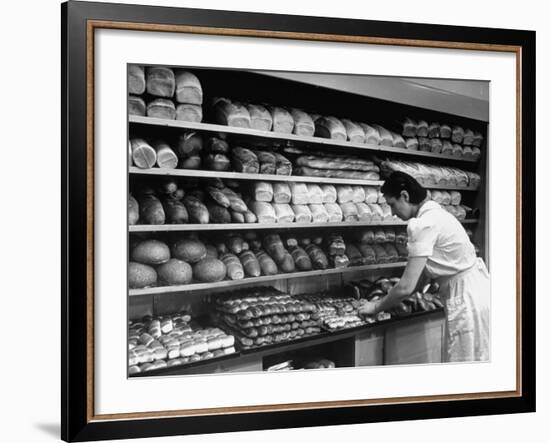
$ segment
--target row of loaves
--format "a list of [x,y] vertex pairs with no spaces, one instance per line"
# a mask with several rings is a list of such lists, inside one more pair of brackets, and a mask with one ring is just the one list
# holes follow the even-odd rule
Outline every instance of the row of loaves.
[[469,129],[464,129],[458,125],[451,126],[447,124],[440,124],[436,121],[429,124],[424,120],[420,120],[416,121],[408,117],[401,123],[401,134],[407,138],[413,138],[418,137],[418,140],[423,139],[436,139],[449,140],[453,143],[480,148],[484,138],[480,132]]

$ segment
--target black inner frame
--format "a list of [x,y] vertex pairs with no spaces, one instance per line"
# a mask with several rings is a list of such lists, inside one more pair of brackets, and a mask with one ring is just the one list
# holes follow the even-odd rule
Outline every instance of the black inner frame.
[[[71,1],[61,5],[62,31],[61,47],[62,167],[61,183],[62,191],[62,326],[62,399],[61,436],[64,441],[82,441],[160,436],[329,425],[526,412],[535,411],[535,197],[535,32],[528,31],[312,17],[146,6]],[[521,76],[522,81],[521,102],[523,113],[521,122],[522,206],[521,258],[522,280],[521,380],[522,396],[501,398],[320,409],[185,417],[87,422],[87,385],[87,299],[86,166],[87,117],[86,110],[86,54],[87,20],[99,20],[292,32],[507,45],[520,46],[522,51]]]

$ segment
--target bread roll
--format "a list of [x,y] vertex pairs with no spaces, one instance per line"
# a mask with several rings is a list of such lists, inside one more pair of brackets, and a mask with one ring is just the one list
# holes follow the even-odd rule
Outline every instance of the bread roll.
[[322,204],[315,204],[313,205],[309,205],[309,208],[311,212],[312,216],[312,222],[315,223],[327,223],[329,219],[329,217],[328,213],[325,208]]
[[432,153],[441,153],[442,148],[443,146],[443,144],[439,138],[432,138],[428,140],[430,140],[431,150]]
[[405,148],[411,150],[418,150],[419,148],[419,142],[417,138],[407,138],[405,141]]
[[249,113],[250,117],[250,128],[263,131],[271,131],[273,126],[273,120],[271,114],[264,106],[260,105],[251,104],[247,104],[246,107]]
[[452,155],[453,151],[453,147],[452,143],[448,140],[444,140],[442,144],[441,154],[448,155]]
[[371,211],[369,207],[366,203],[362,202],[358,203],[356,203],[357,215],[359,221],[364,222],[370,222],[372,219],[372,215]]
[[372,126],[369,125],[364,123],[359,123],[365,134],[365,144],[379,145],[381,140],[380,134],[379,133],[377,129]]
[[330,116],[326,117],[321,117],[315,121],[315,136],[320,137],[337,140],[346,141],[347,139],[347,133],[345,127],[341,121],[335,117]]
[[345,186],[338,186],[337,189],[337,202],[340,204],[351,202],[353,201],[353,191],[352,187],[348,185],[343,185]]
[[198,78],[193,73],[182,70],[176,70],[175,79],[176,88],[175,86],[176,101],[180,103],[196,105],[202,105],[203,101],[203,94],[202,87]]
[[290,223],[294,221],[295,215],[291,208],[289,204],[272,204],[274,211],[275,209],[276,221],[278,223]]
[[292,205],[291,207],[295,215],[295,221],[298,223],[310,223],[312,220],[312,214],[307,205]]
[[353,221],[358,221],[358,215],[357,208],[355,204],[351,202],[346,202],[348,203],[341,203],[340,206],[342,210],[343,216],[344,221],[348,222]]
[[270,111],[273,122],[273,126],[272,128],[273,132],[276,132],[289,134],[293,132],[294,126],[294,120],[292,116],[286,109],[277,106],[268,107],[269,112]]
[[328,221],[333,223],[337,222],[341,222],[343,219],[343,215],[341,207],[336,203],[325,203],[324,206],[329,217]]
[[216,98],[214,101],[214,106],[213,113],[216,123],[229,126],[237,127],[250,128],[251,126],[251,122],[250,115],[247,108],[242,103],[236,102],[232,102],[225,98]]
[[138,243],[132,250],[130,255],[132,261],[148,265],[158,265],[167,262],[170,258],[170,251],[167,245],[163,242],[150,239],[152,240],[145,240]]
[[446,124],[442,124],[440,127],[440,138],[445,139],[450,139],[452,134],[452,131],[450,126]]
[[431,138],[440,138],[440,124],[436,122],[432,122],[434,123],[429,124],[428,129],[428,137]]
[[129,115],[145,116],[146,114],[146,105],[143,99],[140,97],[129,95],[128,98],[128,111]]
[[261,275],[267,276],[268,275],[275,275],[279,272],[277,266],[275,262],[264,250],[259,250],[256,254],[261,270]]
[[415,121],[408,117],[406,117],[402,124],[402,130],[401,132],[404,137],[415,137],[417,134],[417,124]]
[[160,168],[173,169],[177,167],[178,162],[178,158],[176,154],[172,148],[168,144],[161,140],[157,140],[152,143],[152,145],[156,152],[156,163]]
[[321,185],[322,199],[322,203],[335,203],[337,199],[337,193],[336,188],[332,185]]
[[264,202],[251,202],[251,210],[256,216],[259,223],[266,223],[268,224],[277,222],[277,219],[275,211],[273,207],[270,203]]
[[399,134],[394,132],[390,132],[390,133],[392,137],[392,141],[393,147],[401,148],[405,148],[406,146],[404,138]]
[[292,203],[297,205],[304,204],[308,204],[309,200],[308,199],[308,190],[306,184],[302,183],[291,183],[290,186],[292,197]]
[[427,122],[423,120],[419,120],[417,124],[417,137],[428,137],[428,128],[429,126]]
[[272,202],[274,193],[272,183],[265,182],[254,182],[254,197],[256,201],[261,202]]
[[174,96],[175,88],[175,78],[174,73],[170,68],[158,66],[155,66],[146,68],[147,93],[159,97],[167,97],[169,98]]
[[155,164],[157,160],[157,154],[154,148],[147,143],[144,139],[139,138],[135,138],[130,140],[132,152],[132,158],[134,165],[140,168],[145,169],[152,168]]
[[201,122],[203,118],[202,106],[193,104],[179,104],[176,108],[175,115],[175,119],[177,120],[195,123]]
[[139,205],[136,199],[131,195],[129,195],[128,200],[128,224],[130,225],[134,225],[138,223],[139,217]]
[[128,267],[128,280],[129,288],[136,289],[148,287],[156,283],[157,279],[157,274],[154,268],[150,266],[139,263],[133,262],[129,262]]
[[140,214],[139,216],[141,223],[145,224],[156,225],[160,225],[165,223],[166,219],[166,215],[164,211],[163,207],[159,199],[153,195],[148,194],[146,195],[140,196],[138,201],[139,203]]
[[294,122],[293,133],[297,135],[302,136],[310,137],[314,135],[315,129],[315,125],[312,119],[308,114],[301,110],[295,108],[291,108],[290,112]]
[[464,135],[464,129],[457,125],[452,127],[452,132],[451,137],[451,141],[458,144],[462,143]]
[[307,199],[309,204],[321,204],[323,199],[322,197],[323,197],[321,189],[319,185],[315,184],[306,184],[307,192]]
[[341,119],[346,131],[348,141],[355,143],[365,143],[365,132],[363,128],[358,124],[348,119]]
[[165,198],[162,202],[165,215],[165,222],[168,224],[184,224],[189,222],[189,216],[187,210],[184,204],[180,201],[176,199],[172,198]]
[[461,145],[457,144],[453,144],[452,149],[452,155],[459,158],[463,157],[463,149]]
[[290,187],[287,183],[278,182],[273,184],[273,199],[274,203],[290,203],[291,201],[292,195]]
[[353,203],[357,203],[364,202],[366,198],[365,189],[361,186],[352,186],[352,201]]
[[147,116],[161,119],[174,120],[176,116],[176,109],[174,103],[170,100],[159,98],[152,101],[147,104]]
[[257,157],[251,150],[241,147],[237,147],[232,149],[232,163],[234,170],[238,172],[249,173],[259,173],[259,162]]

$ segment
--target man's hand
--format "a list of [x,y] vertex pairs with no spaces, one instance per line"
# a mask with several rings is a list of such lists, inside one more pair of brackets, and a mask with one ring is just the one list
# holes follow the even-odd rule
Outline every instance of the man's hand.
[[375,302],[371,302],[364,300],[366,301],[362,301],[360,305],[358,310],[360,314],[365,315],[375,315],[377,312],[377,303]]

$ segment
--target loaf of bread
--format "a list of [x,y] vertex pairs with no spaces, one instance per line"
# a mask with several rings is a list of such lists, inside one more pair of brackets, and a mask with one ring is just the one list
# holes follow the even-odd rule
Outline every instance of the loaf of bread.
[[190,222],[194,223],[203,224],[208,224],[210,219],[209,212],[205,205],[197,198],[190,195],[186,195],[183,200],[183,202],[188,212]]
[[231,219],[232,223],[245,223],[245,217],[244,213],[241,213],[230,210]]
[[197,105],[202,105],[203,101],[203,94],[202,87],[198,78],[193,73],[182,70],[177,70],[175,74],[175,82],[176,86],[175,88],[176,102]]
[[205,258],[197,262],[193,267],[193,277],[197,280],[201,282],[215,282],[223,280],[226,276],[226,266],[221,260],[213,258]]
[[134,246],[131,252],[130,257],[132,261],[148,265],[158,265],[167,262],[170,258],[170,251],[167,245],[159,240],[149,239],[150,240],[145,240],[138,243]]
[[228,209],[219,205],[215,203],[208,203],[207,208],[209,215],[209,223],[231,223],[231,215]]
[[423,120],[419,120],[417,124],[417,136],[420,137],[428,137],[428,130],[429,126],[427,122]]
[[484,138],[482,134],[479,132],[474,132],[474,136],[472,142],[472,146],[479,148],[480,148]]
[[386,243],[383,245],[389,262],[397,262],[399,258],[399,254],[395,246],[391,243]]
[[377,189],[373,187],[365,186],[364,188],[365,194],[365,198],[364,200],[366,203],[373,204],[377,203],[378,199],[378,194],[379,194]]
[[324,206],[329,217],[328,221],[333,223],[337,222],[341,222],[343,219],[343,215],[341,207],[336,203],[325,203]]
[[201,152],[203,148],[203,139],[200,133],[193,132],[186,132],[178,137],[176,148],[177,155],[182,159],[186,159],[193,156],[198,156]]
[[431,152],[431,143],[429,138],[425,137],[418,137],[419,149],[420,151]]
[[347,139],[347,133],[345,127],[341,121],[335,117],[331,116],[317,118],[315,122],[315,136],[325,138],[337,140],[346,141]]
[[365,132],[363,128],[358,124],[348,119],[341,119],[346,131],[348,141],[355,143],[365,143]]
[[273,193],[273,203],[290,203],[291,201],[292,195],[290,187],[287,183],[281,182],[277,182],[272,185]]
[[256,216],[252,211],[248,210],[246,210],[243,214],[245,223],[256,223],[258,220]]
[[352,186],[352,202],[355,203],[364,202],[366,198],[365,189],[361,186],[359,186],[355,185],[357,186]]
[[255,254],[251,250],[247,250],[242,252],[239,256],[241,262],[245,272],[246,276],[251,277],[259,277],[261,274],[261,268],[257,258]]
[[310,155],[312,156],[301,156],[297,158],[296,163],[299,166],[320,169],[332,170],[361,171],[379,171],[378,167],[373,161],[352,157],[323,157]]
[[402,131],[401,132],[404,137],[416,137],[417,133],[417,123],[412,119],[408,117],[406,117],[401,126],[402,127]]
[[305,250],[311,259],[312,265],[315,269],[328,269],[328,261],[327,257],[320,247],[312,243],[306,246],[305,245]]
[[274,192],[272,184],[267,182],[254,182],[254,186],[253,193],[255,200],[259,202],[272,202],[273,200]]
[[441,124],[440,129],[440,138],[445,139],[450,139],[452,134],[452,131],[450,126],[446,124]]
[[275,171],[277,175],[292,175],[292,163],[284,156],[277,152],[275,153],[276,167],[276,171]]
[[353,201],[353,190],[351,186],[347,185],[342,185],[344,186],[338,186],[337,189],[337,202],[340,204],[348,203]]
[[312,222],[315,223],[327,223],[329,219],[328,213],[327,212],[323,204],[312,204],[314,205],[309,205],[309,208],[311,212],[312,216]]
[[139,219],[139,205],[136,199],[131,195],[129,195],[128,200],[128,224],[130,225],[134,225],[138,223]]
[[289,134],[293,132],[294,126],[294,120],[291,114],[285,109],[281,107],[275,106],[270,106],[267,108],[271,114],[272,120],[273,121],[272,130],[274,132],[284,133]]
[[442,144],[441,154],[448,155],[452,155],[453,151],[453,144],[448,140],[444,140]]
[[184,224],[189,222],[189,216],[187,210],[184,204],[180,201],[176,199],[172,198],[165,198],[162,203],[165,214],[167,224]]
[[389,242],[395,242],[396,238],[396,234],[394,229],[390,228],[386,228],[384,231],[385,233],[386,241]]
[[128,67],[128,93],[140,95],[144,93],[146,88],[146,85],[144,69],[141,65],[129,64]]
[[321,185],[322,199],[322,203],[335,203],[337,199],[337,193],[336,188],[332,185]]
[[153,195],[148,194],[146,195],[140,196],[138,200],[140,213],[139,217],[140,221],[144,224],[157,225],[165,223],[166,217],[163,207],[159,199]]
[[393,218],[391,207],[387,203],[383,203],[378,205],[381,209],[382,213],[383,221],[391,221]]
[[481,181],[481,178],[479,174],[467,171],[466,174],[468,178],[468,182],[467,186],[474,188],[478,187]]
[[[452,149],[452,155],[459,158],[463,157],[463,153],[464,154],[462,146],[458,144],[453,144]],[[469,149],[470,151],[471,153],[471,149]]]
[[308,271],[312,270],[313,266],[310,258],[303,248],[299,247],[294,247],[291,252],[291,256],[298,271]]
[[175,114],[175,119],[177,120],[195,123],[201,122],[203,118],[202,106],[193,104],[180,104],[176,107]]
[[369,207],[366,203],[362,202],[355,204],[357,211],[357,216],[359,221],[364,222],[370,222],[372,219],[372,215],[371,211]]
[[474,146],[473,148],[472,146],[472,159],[476,160],[480,158],[481,154],[481,152],[479,148]]
[[372,264],[376,263],[376,254],[373,248],[370,244],[362,243],[358,245],[358,247],[363,257],[363,262],[366,264]]
[[145,116],[146,114],[146,105],[143,99],[140,97],[129,95],[128,98],[128,111],[129,115]]
[[379,133],[377,129],[372,126],[369,125],[364,123],[359,123],[365,134],[365,144],[379,145],[381,140],[380,134]]
[[251,104],[247,104],[246,107],[250,116],[250,128],[263,131],[272,131],[273,121],[271,114],[264,106],[260,105]]
[[451,191],[450,194],[450,204],[455,205],[460,205],[461,201],[461,193],[457,191]]
[[224,154],[208,154],[204,159],[205,166],[208,170],[219,171],[227,171],[231,168],[231,163],[228,157]]
[[184,261],[174,258],[172,258],[165,263],[157,267],[156,271],[157,271],[159,281],[169,285],[182,285],[190,283],[192,279],[192,269],[191,265]]
[[170,68],[158,66],[154,66],[146,68],[146,76],[147,90],[148,94],[160,97],[165,97],[170,98],[174,96],[175,88],[175,78],[174,73]]
[[296,171],[296,175],[315,177],[344,178],[350,179],[369,180],[379,180],[380,178],[379,173],[374,171],[374,170],[367,172],[353,170],[333,169],[318,169],[302,166]]
[[383,146],[392,147],[393,145],[393,138],[391,134],[388,130],[381,126],[377,124],[373,124],[372,126],[377,130],[380,136],[380,140],[379,145]]
[[379,244],[384,243],[388,240],[386,238],[385,231],[382,229],[378,229],[374,231],[374,243],[375,243]]
[[319,185],[315,184],[308,184],[310,183],[306,184],[307,192],[307,199],[309,204],[321,204],[323,199],[322,191]]
[[474,133],[471,129],[466,129],[464,132],[462,143],[469,146],[473,144],[474,138],[475,138]]
[[268,275],[275,275],[279,272],[276,264],[274,260],[263,250],[259,250],[256,254],[257,259],[261,269],[261,275],[267,276]]
[[315,124],[312,119],[308,114],[301,110],[294,108],[290,109],[290,113],[293,119],[294,125],[293,129],[293,133],[300,136],[305,136],[309,137],[314,135],[315,129]]
[[437,138],[432,138],[428,140],[430,140],[431,150],[432,153],[441,153],[443,145],[441,139]]
[[201,157],[197,155],[195,155],[185,158],[180,158],[179,167],[179,168],[184,169],[190,169],[195,170],[200,169],[201,165]]
[[446,191],[442,191],[441,194],[442,197],[440,198],[442,199],[441,203],[444,205],[450,205],[451,203],[451,197],[450,193]]
[[439,204],[442,204],[443,202],[443,195],[441,191],[437,190],[431,190],[430,195],[431,199],[435,202]]
[[159,98],[147,103],[147,116],[155,118],[171,120],[175,119],[176,115],[176,109],[174,104],[171,100]]
[[157,140],[152,143],[152,145],[156,152],[156,163],[160,168],[173,169],[177,167],[178,162],[178,158],[176,154],[172,148],[165,142],[160,140]]
[[261,202],[255,201],[257,202],[251,202],[251,210],[256,216],[259,223],[277,223],[277,217],[273,205],[269,203],[265,202]]
[[405,148],[406,146],[404,138],[399,134],[395,132],[390,132],[390,133],[392,137],[392,143],[393,147],[400,148]]
[[343,220],[347,222],[359,221],[358,220],[358,215],[357,208],[355,204],[351,202],[346,202],[348,203],[341,203],[340,206],[342,210],[343,216]]
[[129,288],[134,289],[138,289],[148,287],[154,285],[157,281],[157,274],[154,268],[150,266],[139,263],[133,262],[129,262],[128,267],[128,280]]
[[345,254],[346,246],[342,236],[337,234],[330,234],[326,239],[326,250],[328,251],[328,255],[331,256],[337,255],[341,255]]
[[310,203],[309,202],[308,190],[306,184],[302,183],[291,183],[290,186],[292,197],[292,204],[299,205]]
[[358,266],[364,264],[363,256],[362,255],[358,248],[354,245],[350,243],[346,243],[346,254],[344,254],[348,257],[350,266]]
[[284,259],[287,252],[279,235],[277,234],[270,234],[265,237],[263,243],[264,247],[266,251],[273,259],[276,263],[280,263]]
[[291,208],[289,204],[272,204],[274,211],[275,209],[276,221],[278,223],[290,223],[294,221],[295,215]]
[[[474,158],[473,154],[473,150],[471,146],[463,146],[465,147],[461,147],[461,153],[462,157],[468,159],[472,159]],[[460,146],[459,144],[458,146]]]
[[384,214],[380,205],[378,204],[368,204],[369,208],[371,211],[371,218],[374,223],[383,221],[384,215]]
[[218,137],[208,137],[204,145],[204,151],[208,154],[225,154],[225,155],[229,154],[229,145],[227,141],[222,139]]
[[257,156],[250,149],[239,147],[237,147],[232,149],[232,165],[235,171],[239,172],[248,173],[259,173],[259,162]]
[[260,166],[259,172],[262,174],[276,174],[276,159],[275,155],[271,152],[265,151],[253,151],[257,158]]
[[433,122],[429,124],[428,129],[428,137],[431,138],[440,138],[440,124],[437,122]]
[[382,204],[387,203],[387,202],[382,192],[380,191],[378,191],[378,198],[377,202],[378,204]]
[[213,115],[215,120],[218,124],[236,127],[249,128],[251,127],[251,119],[247,107],[241,103],[237,102],[233,102],[225,98],[214,98]]
[[225,208],[229,208],[230,206],[230,202],[228,197],[224,194],[222,189],[219,189],[212,186],[207,186],[206,188],[206,192],[209,197],[219,205]]
[[454,143],[458,143],[458,144],[462,143],[464,135],[464,130],[461,126],[456,125],[452,127],[451,141]]
[[372,247],[376,255],[376,262],[379,263],[387,263],[391,260],[390,259],[383,245],[379,244],[374,244]]
[[305,205],[294,205],[294,203],[291,207],[295,215],[295,221],[298,223],[310,223],[312,220],[312,215],[310,210],[308,206],[304,204]]
[[139,138],[135,138],[130,140],[131,147],[132,151],[132,158],[134,165],[140,168],[145,169],[152,168],[155,164],[157,160],[157,154],[154,148],[147,143],[144,139]]
[[415,137],[413,138],[407,138],[405,141],[405,148],[411,150],[418,150],[419,148],[419,142],[417,138]]

